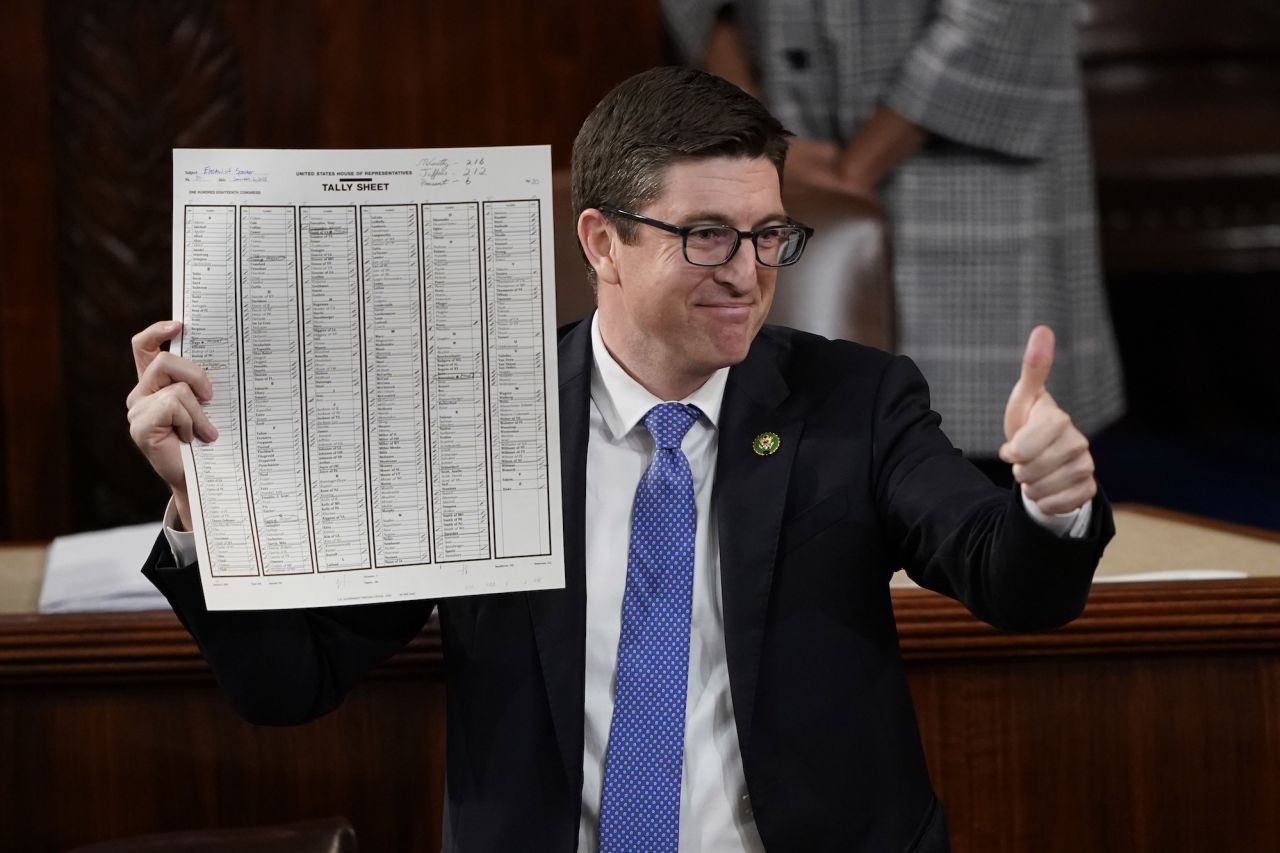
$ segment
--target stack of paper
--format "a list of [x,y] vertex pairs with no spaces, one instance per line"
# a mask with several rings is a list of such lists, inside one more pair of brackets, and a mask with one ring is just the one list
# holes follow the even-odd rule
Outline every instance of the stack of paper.
[[158,522],[57,537],[49,547],[38,609],[40,613],[127,611],[168,609],[169,604],[141,573],[140,568],[161,530]]

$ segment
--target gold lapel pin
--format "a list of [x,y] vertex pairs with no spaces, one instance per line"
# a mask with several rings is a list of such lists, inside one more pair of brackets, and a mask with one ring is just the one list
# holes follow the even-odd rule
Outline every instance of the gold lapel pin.
[[755,437],[752,443],[752,450],[759,456],[763,457],[771,455],[779,449],[780,445],[780,438],[775,432],[764,432]]

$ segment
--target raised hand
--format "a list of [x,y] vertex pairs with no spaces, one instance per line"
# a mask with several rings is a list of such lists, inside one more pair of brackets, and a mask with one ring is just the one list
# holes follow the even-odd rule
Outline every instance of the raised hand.
[[1057,405],[1045,387],[1053,362],[1055,338],[1049,326],[1038,326],[1030,333],[1022,364],[1021,375],[1008,400],[1004,420],[1005,442],[999,450],[1000,459],[1013,465],[1013,476],[1022,485],[1023,493],[1047,514],[1061,514],[1075,510],[1091,500],[1097,492],[1094,463],[1087,438],[1072,423],[1070,416]]
[[172,492],[181,521],[188,530],[191,524],[180,445],[196,439],[212,443],[218,436],[218,431],[204,413],[202,404],[212,399],[213,387],[205,371],[193,362],[160,349],[161,344],[176,337],[183,324],[176,321],[163,321],[153,324],[132,338],[132,349],[139,382],[127,396],[128,418],[131,438]]

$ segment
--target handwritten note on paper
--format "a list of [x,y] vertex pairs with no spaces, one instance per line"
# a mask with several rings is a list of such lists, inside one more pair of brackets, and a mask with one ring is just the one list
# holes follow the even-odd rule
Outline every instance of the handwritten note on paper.
[[174,150],[174,311],[186,326],[174,349],[206,368],[216,391],[205,411],[221,433],[218,442],[192,445],[183,452],[206,600],[210,609],[268,609],[562,587],[563,581],[549,148],[544,146],[476,149],[339,151]]
[[224,184],[229,183],[264,183],[270,181],[270,175],[255,169],[232,165],[207,165],[184,170],[180,176],[175,173],[175,184],[179,178],[184,183]]
[[420,184],[425,187],[441,187],[459,184],[470,186],[488,177],[488,164],[483,154],[475,155],[458,156],[445,153],[422,158],[417,165]]

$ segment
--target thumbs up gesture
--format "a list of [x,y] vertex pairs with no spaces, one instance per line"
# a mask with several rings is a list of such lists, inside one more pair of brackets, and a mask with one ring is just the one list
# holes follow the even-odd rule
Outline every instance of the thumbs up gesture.
[[1004,420],[1005,442],[999,450],[1000,458],[1013,466],[1013,476],[1021,485],[1024,494],[1045,514],[1061,514],[1073,511],[1091,500],[1098,490],[1094,477],[1094,463],[1087,438],[1076,428],[1068,414],[1057,405],[1045,387],[1053,362],[1055,339],[1049,326],[1038,326],[1030,333],[1022,364],[1021,375],[1008,400]]

